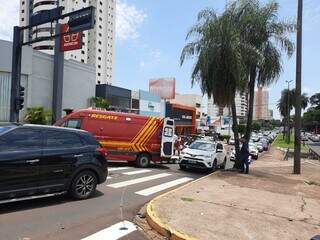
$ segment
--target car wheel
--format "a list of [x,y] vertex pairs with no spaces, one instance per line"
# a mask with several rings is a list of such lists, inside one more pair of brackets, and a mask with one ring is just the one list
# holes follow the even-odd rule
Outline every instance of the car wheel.
[[217,160],[216,159],[213,161],[213,165],[211,169],[211,172],[215,172],[218,168]]
[[222,165],[220,167],[221,169],[225,169],[226,167],[226,160],[227,162],[226,158],[225,158]]
[[140,154],[137,159],[136,162],[137,167],[141,168],[145,168],[149,166],[151,159],[150,160],[150,155],[148,154],[143,153],[145,154]]
[[179,164],[180,169],[182,170],[186,170],[187,169],[185,165],[183,165]]
[[81,200],[86,199],[92,196],[94,193],[96,189],[97,183],[97,176],[91,171],[85,171],[81,172],[73,179],[70,190],[71,196],[76,199]]

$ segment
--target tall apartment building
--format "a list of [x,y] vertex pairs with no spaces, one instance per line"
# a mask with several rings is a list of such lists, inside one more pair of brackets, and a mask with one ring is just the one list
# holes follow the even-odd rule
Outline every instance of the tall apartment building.
[[[246,94],[240,94],[239,92],[237,93],[236,94],[235,99],[237,115],[238,118],[244,118],[247,116],[248,104]],[[207,105],[208,111],[208,115],[212,117],[225,116],[231,116],[231,109],[230,109],[227,107],[221,107],[214,104],[212,98],[209,98],[208,101],[208,107]]]
[[[20,26],[25,26],[29,24],[30,18],[31,15],[45,10],[49,10],[55,8],[59,5],[64,7],[63,13],[66,13],[84,8],[90,6],[94,6],[96,10],[96,23],[94,29],[83,32],[83,44],[82,49],[68,52],[65,53],[65,59],[72,59],[83,63],[95,65],[96,69],[96,82],[103,84],[112,84],[114,73],[114,59],[115,37],[116,0],[20,0]],[[41,37],[50,36],[50,31],[51,29],[50,24],[44,24],[25,33],[24,36],[25,41]],[[33,48],[49,54],[54,54],[54,41],[43,41],[32,45]]]
[[258,88],[255,92],[254,106],[253,117],[254,120],[268,120],[270,119],[269,102],[269,94],[268,90],[262,87],[258,87]]

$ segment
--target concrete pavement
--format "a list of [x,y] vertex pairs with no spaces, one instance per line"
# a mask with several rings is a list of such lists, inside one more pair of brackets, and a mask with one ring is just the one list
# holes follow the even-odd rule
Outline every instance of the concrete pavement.
[[[154,197],[164,192],[171,190],[205,174],[200,172],[196,173],[179,171],[177,164],[154,165],[153,167],[146,169],[138,169],[129,164],[114,164],[110,166],[110,176],[106,183],[98,186],[98,190],[96,194],[93,198],[82,201],[74,201],[65,196],[21,202],[0,205],[0,215],[1,239],[11,240],[22,239],[34,240],[35,239],[43,240],[58,239],[81,239],[92,235],[102,230],[110,231],[107,229],[123,220],[132,221],[134,217],[143,205]],[[120,239],[130,239],[135,240],[146,239],[143,233],[138,230],[130,233]],[[112,238],[106,238],[108,240]]]
[[239,174],[235,172],[218,172],[159,197],[153,200],[148,207],[149,222],[170,239],[201,239],[205,240],[226,239],[253,239],[257,240],[274,239],[298,239],[304,240],[320,233],[320,165],[309,164],[309,160],[302,163],[302,176],[292,175],[293,164],[292,159],[288,161],[280,161],[282,153],[273,149],[251,165],[252,169],[250,175]]

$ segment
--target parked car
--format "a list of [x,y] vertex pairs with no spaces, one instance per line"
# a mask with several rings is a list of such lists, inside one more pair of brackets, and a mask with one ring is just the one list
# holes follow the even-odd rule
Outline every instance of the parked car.
[[235,143],[235,139],[232,137],[230,138],[228,143],[230,144],[228,145],[234,145]]
[[[235,156],[236,154],[235,149],[233,149],[230,155],[230,161],[235,162]],[[252,159],[252,158],[250,155],[248,159],[249,163],[251,163]]]
[[249,142],[249,152],[252,158],[256,160],[258,159],[259,152],[255,144],[256,143]]
[[267,138],[262,138],[260,141],[261,145],[262,143],[263,149],[264,151],[268,151],[269,147],[269,142]]
[[182,151],[180,155],[180,159],[179,163],[180,169],[184,170],[187,168],[195,168],[206,169],[214,171],[219,167],[224,169],[227,161],[226,151],[221,143],[202,140],[198,140],[193,142],[190,146]]
[[311,141],[315,142],[319,142],[320,140],[320,136],[315,134],[313,134],[310,139]]
[[259,153],[263,152],[264,150],[263,146],[261,142],[259,142],[255,143],[255,144],[257,148]]
[[106,152],[94,138],[90,133],[80,130],[46,126],[30,125],[8,125],[4,126],[0,126],[0,203],[46,197],[68,193],[76,199],[87,199],[93,195],[97,185],[106,181],[107,173],[107,167]]

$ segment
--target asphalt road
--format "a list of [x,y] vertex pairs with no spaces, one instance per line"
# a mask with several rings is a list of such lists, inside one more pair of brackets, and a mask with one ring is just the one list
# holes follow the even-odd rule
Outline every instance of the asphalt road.
[[[81,239],[92,236],[88,240],[101,239],[91,235],[103,230],[108,235],[113,228],[111,226],[125,220],[132,222],[134,217],[143,205],[156,196],[170,190],[203,176],[207,173],[199,171],[195,172],[186,172],[179,170],[178,164],[169,164],[155,165],[147,169],[138,169],[127,163],[110,164],[110,177],[107,182],[98,186],[97,191],[94,197],[90,199],[82,201],[75,201],[65,196],[55,197],[0,205],[0,239],[13,240],[57,239],[61,240],[66,239],[71,240]],[[122,240],[137,240],[146,239],[140,231],[136,230],[120,238]],[[123,205],[121,214],[121,205]],[[112,238],[104,238],[108,240]]]

